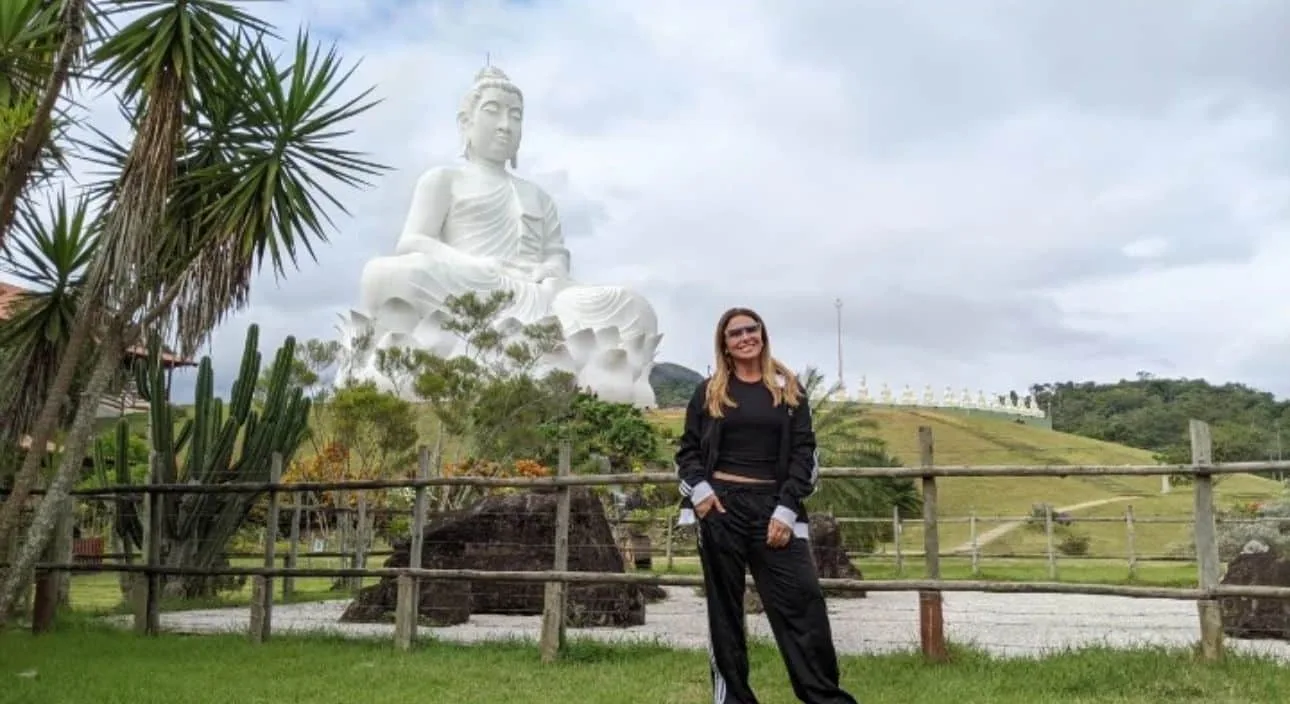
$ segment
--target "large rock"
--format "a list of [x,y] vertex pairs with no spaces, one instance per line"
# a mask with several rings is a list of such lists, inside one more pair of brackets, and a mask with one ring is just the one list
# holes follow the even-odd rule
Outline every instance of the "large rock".
[[[462,511],[436,518],[424,531],[422,566],[427,569],[465,569],[499,571],[548,571],[554,563],[555,492],[532,492],[488,497]],[[543,613],[544,583],[453,580],[423,580],[420,585],[419,612],[423,621],[433,625],[451,625],[466,622],[471,614],[537,615]],[[569,584],[566,624],[571,627],[643,625],[646,601],[663,597],[661,588],[622,584]],[[585,489],[572,489],[569,540],[569,570],[618,573],[624,572],[624,563],[599,500]],[[366,622],[389,621],[397,603],[397,581],[387,577],[375,585],[362,589],[341,617],[341,621]],[[394,545],[395,553],[384,562],[391,569],[409,566],[409,541],[405,538]]]
[[[854,565],[843,543],[840,527],[835,518],[829,515],[812,515],[810,522],[810,536],[813,554],[820,578],[863,580],[860,570]],[[836,598],[864,598],[867,592],[826,589],[826,595]]]
[[[1243,638],[1271,638],[1290,640],[1290,600],[1265,598],[1225,597],[1219,600],[1222,614],[1224,633],[1230,637]],[[1249,585],[1290,587],[1290,560],[1259,543],[1256,547],[1249,547],[1230,562],[1226,573],[1221,583],[1225,585]]]

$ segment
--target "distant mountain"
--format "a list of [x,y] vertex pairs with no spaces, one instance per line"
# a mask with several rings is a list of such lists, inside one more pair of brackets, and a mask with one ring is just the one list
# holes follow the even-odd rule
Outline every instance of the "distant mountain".
[[677,407],[682,407],[687,404],[695,388],[705,378],[702,374],[682,365],[664,362],[654,366],[650,374],[650,382],[655,392],[657,403],[660,408]]

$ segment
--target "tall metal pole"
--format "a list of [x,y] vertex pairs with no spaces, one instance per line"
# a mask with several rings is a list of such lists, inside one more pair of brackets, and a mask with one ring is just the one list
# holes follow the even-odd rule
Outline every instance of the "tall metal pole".
[[843,364],[842,322],[842,299],[835,299],[836,317],[837,339],[837,369],[838,381],[840,384],[844,383]]

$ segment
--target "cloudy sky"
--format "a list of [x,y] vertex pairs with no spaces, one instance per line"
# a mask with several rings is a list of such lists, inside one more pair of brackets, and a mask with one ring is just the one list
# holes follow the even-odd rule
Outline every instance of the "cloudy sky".
[[362,262],[392,252],[419,172],[456,159],[455,109],[486,54],[525,90],[527,114],[519,172],[546,186],[558,202],[579,281],[630,285],[653,301],[665,336],[659,358],[705,370],[714,320],[729,305],[748,305],[764,312],[777,353],[790,364],[836,370],[835,299],[841,299],[846,381],[903,386],[1002,391],[1048,380],[1123,378],[1138,372],[1242,381],[1290,396],[1290,163],[1290,76],[1283,47],[1290,32],[1290,4],[1282,0],[1146,0],[1076,3],[1053,0],[957,0],[953,3],[816,0],[599,0],[567,1],[300,0],[255,10],[291,35],[300,23],[336,42],[383,102],[355,124],[353,144],[393,167],[372,189],[345,197],[351,211],[317,259],[282,283],[260,280],[251,305],[219,330],[210,345],[224,381],[231,381],[246,324],[258,321],[270,345],[287,335],[331,338],[336,316],[356,301]]

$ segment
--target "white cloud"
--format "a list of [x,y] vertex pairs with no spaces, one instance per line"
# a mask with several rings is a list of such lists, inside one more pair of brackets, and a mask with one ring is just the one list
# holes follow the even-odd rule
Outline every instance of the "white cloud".
[[383,102],[358,123],[354,143],[395,168],[374,190],[346,197],[353,215],[312,265],[277,288],[261,281],[250,308],[217,332],[212,347],[227,378],[248,320],[262,323],[266,344],[285,336],[330,336],[333,316],[355,301],[362,261],[391,251],[418,172],[456,157],[455,108],[487,52],[525,90],[528,108],[520,171],[549,185],[569,226],[575,276],[588,282],[629,284],[655,301],[665,337],[661,358],[703,369],[709,361],[711,325],[729,304],[750,304],[765,310],[779,355],[794,366],[834,367],[833,299],[843,297],[849,384],[865,373],[872,389],[881,384],[1004,390],[1042,380],[1131,377],[1136,371],[1247,380],[1290,394],[1290,376],[1261,352],[1290,340],[1290,254],[1285,243],[1290,215],[1290,79],[1270,61],[1290,13],[1279,0],[1241,3],[1207,19],[1167,2],[1101,15],[1054,0],[1032,0],[1023,12],[992,11],[995,1],[964,2],[930,13],[823,2],[459,2],[302,0],[271,9],[286,37],[303,20],[316,32],[335,33],[346,57],[362,61],[354,81],[374,85]]

